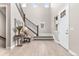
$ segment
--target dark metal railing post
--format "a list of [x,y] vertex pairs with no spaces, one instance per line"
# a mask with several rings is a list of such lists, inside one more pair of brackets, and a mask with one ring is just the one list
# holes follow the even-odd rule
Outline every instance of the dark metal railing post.
[[24,23],[25,21],[25,14],[23,14],[24,15],[23,18]]
[[39,26],[37,24],[37,36],[39,36]]

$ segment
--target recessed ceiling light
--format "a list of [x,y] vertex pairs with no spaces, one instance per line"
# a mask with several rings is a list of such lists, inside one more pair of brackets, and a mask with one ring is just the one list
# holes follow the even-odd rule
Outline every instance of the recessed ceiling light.
[[51,7],[52,8],[56,8],[57,6],[57,4],[55,3],[53,4],[52,2]]
[[23,2],[22,7],[26,7],[26,3],[25,5]]
[[44,4],[45,9],[46,8],[49,8],[49,4]]
[[34,7],[32,8],[35,8],[39,6],[36,4],[31,5]]

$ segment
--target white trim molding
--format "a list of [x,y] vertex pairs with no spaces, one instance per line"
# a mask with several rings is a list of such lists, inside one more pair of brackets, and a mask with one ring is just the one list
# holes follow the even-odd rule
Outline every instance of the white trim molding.
[[68,49],[69,53],[73,55],[74,56],[78,56],[76,53],[69,49],[69,51]]
[[60,42],[55,39],[55,42],[60,45],[65,49],[73,56],[78,56],[76,53],[69,49],[64,48],[60,43]]
[[12,49],[17,45],[15,44],[11,46],[10,49]]

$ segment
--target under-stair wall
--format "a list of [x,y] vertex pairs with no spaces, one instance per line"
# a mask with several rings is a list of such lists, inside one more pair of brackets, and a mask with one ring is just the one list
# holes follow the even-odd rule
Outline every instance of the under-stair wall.
[[14,22],[16,22],[15,19],[19,22],[21,22],[21,25],[25,24],[24,23],[22,18],[15,4],[16,3],[11,3],[11,48],[12,48],[16,45],[16,41],[14,41],[14,35],[16,34],[14,30],[15,30],[16,24],[15,26],[16,23]]

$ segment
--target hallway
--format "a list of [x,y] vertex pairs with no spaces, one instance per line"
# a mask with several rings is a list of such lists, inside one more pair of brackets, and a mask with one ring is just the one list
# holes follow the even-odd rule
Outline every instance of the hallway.
[[10,55],[13,56],[70,56],[70,54],[64,49],[59,45],[52,40],[33,40],[35,41],[31,41],[30,43],[26,43],[22,45],[24,46],[20,47],[15,47],[14,49],[10,50]]

